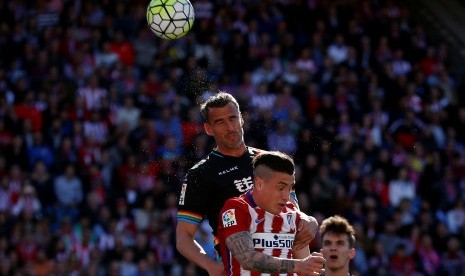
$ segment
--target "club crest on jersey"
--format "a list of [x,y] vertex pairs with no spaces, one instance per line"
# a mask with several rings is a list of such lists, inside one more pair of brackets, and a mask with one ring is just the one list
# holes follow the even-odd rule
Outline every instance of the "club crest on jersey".
[[235,215],[235,209],[228,209],[222,213],[222,219],[223,225],[224,227],[228,227],[232,226],[237,225],[237,223]]
[[185,194],[186,192],[187,184],[185,183],[183,183],[181,189],[179,200],[179,205],[184,205]]

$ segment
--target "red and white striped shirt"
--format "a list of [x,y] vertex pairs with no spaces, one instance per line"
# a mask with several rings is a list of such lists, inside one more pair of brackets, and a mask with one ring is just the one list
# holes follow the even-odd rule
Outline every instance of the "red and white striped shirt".
[[[237,275],[246,276],[271,275],[263,273],[244,270],[226,247],[225,239],[229,236],[236,233],[246,231],[250,232],[252,236],[255,250],[271,256],[290,259],[292,258],[292,247],[300,218],[300,214],[297,211],[294,205],[290,202],[284,207],[280,214],[276,215],[267,212],[256,205],[249,191],[239,197],[235,197],[227,200],[220,214],[218,230],[218,236],[221,247],[221,254],[227,275],[233,276]],[[285,274],[272,274],[275,275],[298,275],[293,273]]]

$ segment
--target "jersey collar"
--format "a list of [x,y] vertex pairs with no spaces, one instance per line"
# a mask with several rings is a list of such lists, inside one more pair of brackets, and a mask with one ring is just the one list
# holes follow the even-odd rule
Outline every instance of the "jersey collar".
[[254,200],[252,196],[252,190],[248,190],[250,191],[247,191],[245,195],[249,201],[252,207],[255,208],[257,207],[257,205]]

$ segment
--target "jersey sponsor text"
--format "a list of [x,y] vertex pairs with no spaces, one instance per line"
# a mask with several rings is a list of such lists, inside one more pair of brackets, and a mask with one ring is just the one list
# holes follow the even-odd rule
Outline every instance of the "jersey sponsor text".
[[235,166],[233,167],[219,172],[218,175],[223,175],[232,171],[238,170],[238,166]]
[[291,249],[294,241],[295,235],[291,234],[283,234],[263,233],[253,233],[252,236],[253,240],[254,248],[259,249]]

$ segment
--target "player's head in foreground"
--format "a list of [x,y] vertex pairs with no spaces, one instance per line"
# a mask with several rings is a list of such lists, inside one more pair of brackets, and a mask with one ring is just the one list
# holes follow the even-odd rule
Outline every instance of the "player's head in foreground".
[[220,92],[211,97],[201,104],[200,109],[201,114],[204,120],[204,128],[207,134],[214,138],[217,146],[218,151],[224,154],[236,156],[241,155],[245,150],[243,126],[243,121],[238,102],[230,93]]
[[267,211],[273,214],[279,214],[289,200],[289,195],[295,183],[295,171],[294,162],[291,157],[284,153],[275,151],[265,151],[254,157],[252,162],[254,171],[254,185],[252,195],[258,206]]
[[329,217],[322,221],[320,228],[320,233],[322,245],[321,251],[326,261],[325,270],[325,276],[344,275],[348,275],[350,260],[354,258],[356,253],[354,248],[355,240],[355,231],[352,225],[343,217],[337,215]]

